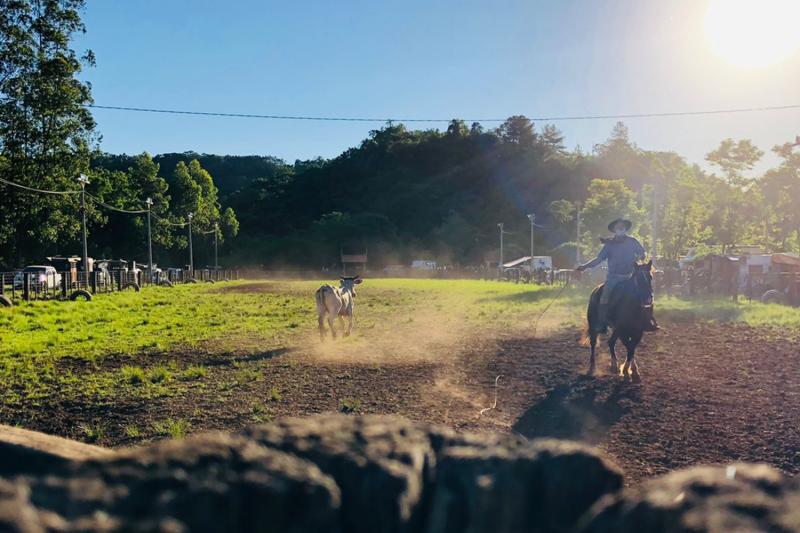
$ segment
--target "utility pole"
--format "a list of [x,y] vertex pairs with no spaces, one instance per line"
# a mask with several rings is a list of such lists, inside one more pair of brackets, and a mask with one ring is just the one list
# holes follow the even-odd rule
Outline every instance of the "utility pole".
[[657,253],[657,224],[658,220],[657,211],[657,187],[654,183],[653,192],[652,219],[652,236],[651,255],[651,259],[655,260]]
[[78,181],[81,186],[81,201],[82,223],[83,251],[82,259],[83,261],[84,271],[86,287],[89,288],[89,276],[88,253],[88,245],[86,221],[85,187],[89,182],[88,177],[84,174],[80,174]]
[[153,204],[152,200],[149,196],[146,200],[147,208],[147,220],[148,242],[148,277],[149,275],[148,283],[153,283],[153,260],[152,249],[151,226],[151,208]]
[[218,224],[219,223],[215,222],[214,227],[215,232],[214,233],[214,261],[215,271],[219,269],[218,260],[218,235],[219,229]]
[[193,213],[188,213],[188,233],[189,255],[189,273],[190,279],[194,277],[193,258],[192,237],[192,223]]
[[497,223],[500,231],[500,257],[498,265],[498,281],[501,277],[504,260],[503,240],[504,236],[504,223]]
[[534,235],[535,217],[534,213],[526,215],[530,222],[530,259],[530,267],[531,283],[533,282],[534,270],[535,270],[534,255]]
[[576,202],[575,206],[576,208],[576,264],[581,265],[580,239],[581,239],[581,209],[580,202]]

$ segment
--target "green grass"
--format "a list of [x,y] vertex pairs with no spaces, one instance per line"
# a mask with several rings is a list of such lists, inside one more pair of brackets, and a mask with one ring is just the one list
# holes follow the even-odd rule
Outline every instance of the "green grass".
[[[125,292],[97,296],[92,302],[37,301],[0,309],[0,405],[35,405],[54,391],[66,399],[110,402],[121,393],[149,398],[174,395],[209,376],[202,363],[180,368],[171,354],[180,352],[205,353],[218,358],[237,352],[255,354],[300,343],[315,342],[316,320],[313,294],[321,281],[278,282],[181,285],[173,288],[149,287],[139,293]],[[357,290],[355,336],[341,342],[370,342],[381,339],[382,333],[397,328],[413,329],[434,324],[446,329],[467,326],[472,332],[489,329],[532,331],[535,324],[538,334],[554,329],[582,327],[589,289],[571,289],[559,293],[559,288],[474,280],[367,279]],[[662,319],[687,320],[737,321],[756,326],[800,327],[800,309],[756,303],[736,303],[720,299],[693,301],[670,298],[657,298],[657,316]],[[263,372],[243,365],[232,372],[227,390],[264,379]],[[118,370],[100,370],[103,357],[114,355],[128,361]],[[280,391],[272,391],[268,401],[280,401]],[[238,290],[257,283],[258,291]],[[153,354],[161,364],[146,363]]]
[[167,418],[167,419],[153,424],[153,430],[158,435],[168,437],[175,439],[181,439],[185,437],[191,429],[191,425],[187,420]]
[[731,300],[721,298],[689,300],[677,298],[662,298],[656,300],[656,312],[659,317],[679,321],[688,321],[741,322],[755,327],[770,326],[793,328],[800,327],[800,309],[776,304],[763,304],[756,301],[750,302],[743,298],[738,303]]
[[341,400],[340,405],[340,412],[349,414],[353,414],[358,412],[361,407],[361,403],[360,399],[350,398],[346,398]]

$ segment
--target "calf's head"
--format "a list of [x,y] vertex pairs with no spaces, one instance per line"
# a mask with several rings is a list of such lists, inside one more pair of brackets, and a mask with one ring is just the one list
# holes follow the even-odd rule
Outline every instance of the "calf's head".
[[344,290],[349,291],[353,296],[357,296],[356,295],[355,285],[364,282],[358,275],[352,277],[348,277],[344,276],[340,277],[340,287]]

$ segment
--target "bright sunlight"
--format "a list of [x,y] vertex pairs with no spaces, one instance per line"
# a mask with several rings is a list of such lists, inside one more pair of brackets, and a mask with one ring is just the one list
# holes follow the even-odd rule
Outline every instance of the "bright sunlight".
[[705,21],[705,31],[714,52],[730,63],[739,67],[754,68],[765,67],[781,62],[796,52],[800,47],[800,32],[797,27],[797,23],[800,18],[800,0],[711,0]]

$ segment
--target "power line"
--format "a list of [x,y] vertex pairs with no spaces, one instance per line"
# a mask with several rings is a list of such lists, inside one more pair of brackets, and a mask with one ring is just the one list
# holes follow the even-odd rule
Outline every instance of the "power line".
[[62,195],[78,194],[82,191],[79,190],[63,191],[46,190],[30,187],[16,183],[0,178],[0,182],[4,183],[8,185],[32,192],[35,192],[43,194]]
[[[233,118],[246,118],[276,120],[351,122],[436,122],[447,123],[453,119],[435,118],[384,118],[281,115],[249,113],[234,113],[133,107],[96,105],[92,104],[85,107],[96,109],[163,114],[168,114]],[[577,115],[528,117],[534,121],[567,121],[613,119],[644,118],[654,118],[744,113],[787,110],[800,109],[800,104],[788,105],[685,111],[646,113],[610,114],[606,115]],[[483,119],[461,119],[467,122],[504,122],[506,118],[485,118]]]
[[85,194],[99,204],[109,209],[119,212],[129,214],[146,214],[148,210],[128,210],[120,208],[107,204],[95,197],[88,193]]
[[[73,191],[59,191],[45,190],[26,186],[0,178],[0,182],[31,192],[44,194],[63,195],[78,194],[82,191],[77,190]],[[98,204],[108,209],[127,214],[146,214],[148,210],[129,210],[113,206],[102,201],[89,193],[85,195],[90,198]],[[173,222],[154,213],[150,213],[153,217],[169,226],[184,227],[189,224],[185,222]],[[206,233],[211,233],[213,230]]]

